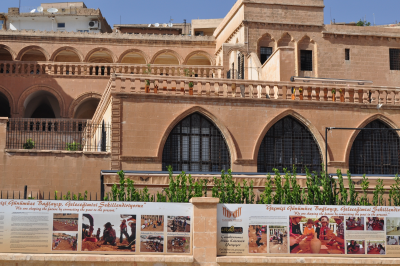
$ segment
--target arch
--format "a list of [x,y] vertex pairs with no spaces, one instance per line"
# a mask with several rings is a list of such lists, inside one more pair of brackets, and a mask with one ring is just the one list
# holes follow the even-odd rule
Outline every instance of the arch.
[[[30,58],[32,58],[34,59],[36,55],[39,58],[41,58],[40,54],[41,55],[45,58],[45,61],[49,61],[50,57],[49,53],[44,49],[41,47],[40,46],[32,45],[33,46],[28,46],[21,49],[17,56],[15,60],[26,61],[41,61],[39,60],[30,60]],[[24,55],[28,55],[30,54],[33,56],[28,56],[30,57],[25,59],[27,60],[22,60],[24,59]]]
[[[82,53],[77,49],[73,47],[67,46],[63,47],[61,47],[54,51],[51,57],[50,56],[50,61],[65,62],[82,62],[84,58]],[[71,61],[58,61],[56,60],[59,55],[63,55],[63,53],[64,53],[66,57],[67,53],[73,53],[79,60],[80,61],[75,60]]]
[[[395,123],[388,118],[380,114],[376,114],[369,117],[362,122],[357,128],[366,128],[370,126],[375,122],[380,123],[382,128],[399,128]],[[350,169],[351,168],[350,166],[351,154],[356,141],[359,136],[362,138],[363,136],[359,134],[363,131],[357,130],[359,131],[355,130],[349,139],[348,143],[347,144],[345,155],[346,162],[346,166]],[[391,135],[392,138],[396,138],[398,152],[400,152],[400,136],[398,131]],[[397,171],[400,170],[400,163],[399,165],[395,167],[399,167]],[[353,173],[351,174],[358,174],[357,171]],[[397,161],[397,163],[400,159],[400,156]],[[367,173],[359,173],[362,174],[369,174]],[[387,174],[385,173],[378,173],[381,174]]]
[[167,166],[171,165],[175,170],[180,171],[211,172],[218,172],[222,170],[228,171],[231,167],[231,163],[229,150],[224,137],[221,132],[215,124],[205,116],[200,113],[196,112],[187,116],[175,126],[168,137],[163,150],[162,161],[162,169],[166,170]]
[[68,115],[69,118],[74,118],[76,113],[76,112],[81,105],[86,102],[92,100],[90,99],[95,99],[99,101],[100,101],[101,97],[102,97],[101,94],[94,92],[87,92],[78,96],[71,104],[69,108]]
[[[191,52],[187,55],[183,64],[186,65],[215,65],[215,60],[213,59],[211,55],[204,51],[199,50]],[[194,63],[194,61],[200,62],[198,63]],[[207,61],[208,59],[208,63]]]
[[169,57],[165,59],[168,61],[169,60],[173,60],[174,57],[176,60],[177,61],[173,61],[173,65],[181,65],[183,61],[182,57],[175,51],[173,50],[168,49],[164,49],[159,51],[155,54],[154,54],[150,62],[152,64],[163,64],[160,58],[157,57],[162,56],[167,56]]
[[17,109],[21,117],[25,115],[25,111],[27,100],[31,99],[34,93],[42,91],[42,92],[46,92],[54,96],[58,102],[59,110],[59,117],[64,117],[64,115],[65,105],[64,100],[60,93],[56,90],[48,86],[44,85],[34,85],[25,90],[21,95],[18,100],[18,102]]
[[[322,162],[326,161],[325,160],[325,153],[324,138],[315,126],[308,120],[298,113],[293,110],[288,109],[271,119],[263,129],[259,135],[255,144],[253,152],[253,159],[256,164],[258,160],[258,156],[262,142],[264,138],[270,129],[278,122],[287,116],[291,116],[301,124],[308,130],[315,140],[320,153]],[[330,156],[328,152],[328,161],[330,160]]]
[[13,95],[9,92],[9,90],[4,87],[0,86],[0,94],[5,95],[3,96],[7,99],[9,106],[9,110],[11,116],[14,113],[15,109],[15,103]]
[[279,47],[283,47],[287,46],[294,47],[294,40],[292,36],[287,32],[284,32],[279,40],[278,39],[277,46]]
[[148,63],[150,60],[147,54],[142,51],[138,49],[130,49],[128,50],[127,50],[121,54],[118,60],[118,63],[123,63],[125,57],[129,56],[129,54],[135,54],[140,56],[144,60],[144,64],[148,64]]
[[[118,59],[117,58],[112,51],[107,48],[101,47],[100,47],[90,50],[85,57],[84,62],[101,63],[112,63],[117,62]],[[98,54],[97,58],[92,58],[96,53]]]
[[237,149],[235,143],[231,134],[227,127],[218,119],[211,113],[207,110],[199,106],[195,106],[190,108],[183,112],[174,119],[173,120],[165,131],[162,137],[157,154],[157,157],[161,163],[162,157],[165,144],[170,134],[177,124],[190,115],[194,113],[199,113],[207,118],[219,129],[225,140],[228,147],[228,151],[230,154],[230,160],[231,164],[237,160]]
[[262,66],[265,62],[272,54],[275,50],[275,39],[268,33],[266,33],[259,38],[257,42],[257,54],[261,64]]
[[9,47],[5,45],[0,45],[0,61],[14,61],[16,56],[16,53]]

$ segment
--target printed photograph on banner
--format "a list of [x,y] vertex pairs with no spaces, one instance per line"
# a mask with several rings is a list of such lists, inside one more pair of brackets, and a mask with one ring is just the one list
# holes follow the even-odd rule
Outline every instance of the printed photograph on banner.
[[399,236],[388,236],[387,235],[386,240],[387,245],[399,245]]
[[367,217],[366,220],[366,229],[369,231],[384,231],[385,227],[385,218],[383,217]]
[[77,251],[77,242],[78,234],[75,232],[54,232],[52,238],[52,250],[55,251]]
[[164,216],[162,215],[141,215],[141,231],[148,232],[154,232],[152,231],[159,232],[163,232],[164,230]]
[[288,253],[288,227],[286,226],[269,226],[268,228],[269,236],[268,234],[269,244],[269,253],[274,254],[283,254]]
[[383,240],[368,240],[367,243],[367,254],[372,255],[384,255],[386,254],[386,250],[385,241]]
[[344,223],[344,216],[306,216],[298,216],[294,215],[289,217],[290,253],[305,254],[345,254]]
[[167,239],[167,253],[190,253],[190,237],[172,236],[168,236]]
[[82,251],[105,251],[128,252],[135,252],[136,244],[136,215],[128,214],[82,214]]
[[400,218],[394,217],[387,217],[386,220],[386,233],[387,235],[391,235],[400,236]]
[[347,250],[347,254],[352,254],[365,255],[365,241],[363,240],[347,240],[346,242]]
[[346,217],[346,230],[363,231],[364,231],[365,227],[365,218],[363,217]]
[[167,232],[185,232],[189,233],[190,231],[191,224],[190,221],[190,216],[167,216]]
[[164,236],[158,235],[141,235],[140,238],[140,252],[144,253],[149,252],[157,252],[162,253],[163,251],[164,240]]
[[54,213],[53,216],[53,231],[78,231],[78,218],[79,214],[63,213]]
[[268,253],[268,249],[267,230],[267,225],[251,225],[248,227],[249,243],[249,253],[262,253],[260,254]]

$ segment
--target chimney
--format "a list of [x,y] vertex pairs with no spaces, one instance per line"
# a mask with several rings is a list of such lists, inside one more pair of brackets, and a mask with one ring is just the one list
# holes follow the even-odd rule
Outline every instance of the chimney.
[[19,15],[20,13],[20,11],[18,7],[10,7],[12,8],[8,8],[8,15]]

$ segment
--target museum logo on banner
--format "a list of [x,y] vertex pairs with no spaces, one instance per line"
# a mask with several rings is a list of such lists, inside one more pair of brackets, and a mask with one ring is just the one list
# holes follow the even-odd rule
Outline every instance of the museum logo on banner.
[[242,207],[240,207],[234,211],[232,211],[225,207],[223,207],[223,216],[229,219],[221,219],[224,221],[235,221],[239,222],[242,220],[240,219],[236,219],[241,216],[242,212]]

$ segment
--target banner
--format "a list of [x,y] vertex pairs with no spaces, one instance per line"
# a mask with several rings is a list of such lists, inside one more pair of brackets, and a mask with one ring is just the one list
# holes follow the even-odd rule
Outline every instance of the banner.
[[7,253],[67,253],[133,254],[192,254],[192,222],[193,208],[191,203],[155,203],[121,202],[81,201],[22,200],[0,200],[0,252]]
[[349,256],[382,257],[400,257],[400,207],[347,206],[261,205],[229,204],[218,204],[218,228],[217,251],[218,255],[241,256],[245,255],[280,256],[284,255],[295,256]]

